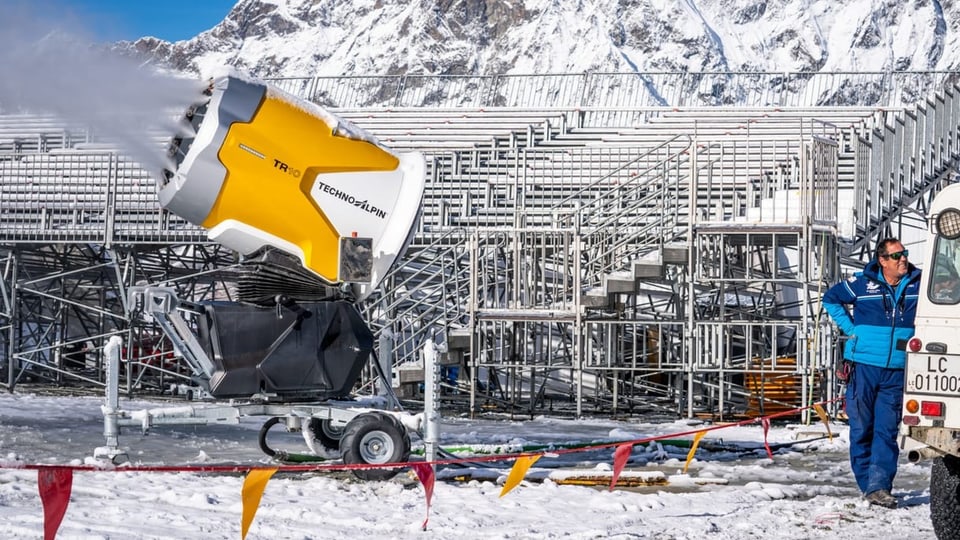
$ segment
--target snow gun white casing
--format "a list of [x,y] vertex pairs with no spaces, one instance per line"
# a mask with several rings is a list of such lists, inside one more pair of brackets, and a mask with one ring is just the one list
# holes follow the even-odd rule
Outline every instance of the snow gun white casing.
[[312,103],[302,101],[264,83],[245,80],[232,75],[213,79],[208,100],[192,106],[184,117],[195,130],[195,136],[175,138],[170,147],[171,168],[164,170],[159,197],[162,206],[192,223],[206,228],[210,239],[246,255],[270,246],[298,258],[303,267],[333,286],[353,282],[358,300],[370,294],[407,246],[419,219],[425,179],[423,155],[412,153],[398,155],[384,148],[370,135]]

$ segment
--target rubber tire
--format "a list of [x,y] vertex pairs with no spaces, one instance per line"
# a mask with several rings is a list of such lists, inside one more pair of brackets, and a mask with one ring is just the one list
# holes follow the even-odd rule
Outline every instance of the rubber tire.
[[311,418],[309,422],[309,427],[315,439],[327,450],[338,450],[340,446],[340,442],[343,436],[344,428],[332,428],[330,419],[325,419]]
[[[340,441],[340,451],[343,462],[348,465],[363,464],[403,463],[408,461],[411,446],[409,434],[401,423],[391,415],[379,412],[368,412],[353,418],[346,426]],[[401,468],[352,469],[353,474],[360,479],[377,481],[388,480],[400,472]]]
[[949,455],[934,460],[931,472],[930,503],[931,519],[936,536],[940,540],[960,538],[960,458]]

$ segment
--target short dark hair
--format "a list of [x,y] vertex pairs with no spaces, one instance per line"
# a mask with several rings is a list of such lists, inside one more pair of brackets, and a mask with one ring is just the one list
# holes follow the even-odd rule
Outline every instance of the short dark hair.
[[878,260],[888,254],[887,247],[891,244],[896,243],[900,243],[899,239],[895,237],[890,237],[882,239],[878,243],[876,249],[875,255]]

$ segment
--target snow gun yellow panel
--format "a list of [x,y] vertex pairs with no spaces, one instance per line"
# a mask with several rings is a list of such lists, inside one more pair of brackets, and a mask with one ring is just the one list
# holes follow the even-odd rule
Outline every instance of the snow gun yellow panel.
[[374,138],[315,105],[298,100],[271,87],[230,76],[213,81],[210,100],[190,110],[185,117],[195,130],[195,136],[177,139],[171,144],[171,167],[163,172],[167,183],[160,190],[161,205],[207,230],[211,239],[247,255],[269,246],[297,256],[305,267],[329,283],[354,282],[372,290],[404,249],[419,216],[424,180],[424,162],[419,154],[397,155],[382,147]]
[[322,119],[304,112],[287,101],[266,97],[250,123],[235,123],[228,131],[225,143],[219,153],[220,160],[229,171],[219,195],[210,213],[201,225],[212,231],[233,220],[237,221],[298,246],[305,266],[331,282],[339,281],[339,253],[341,234],[350,235],[353,231],[338,231],[309,195],[318,174],[366,171],[394,171],[400,162],[397,158],[370,142],[334,136],[331,129]]

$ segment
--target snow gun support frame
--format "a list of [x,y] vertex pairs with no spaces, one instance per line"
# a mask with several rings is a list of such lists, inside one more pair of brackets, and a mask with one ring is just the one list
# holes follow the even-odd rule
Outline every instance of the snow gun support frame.
[[[122,340],[114,335],[105,348],[107,379],[105,402],[103,409],[106,445],[95,449],[94,456],[118,464],[127,460],[127,452],[119,444],[120,429],[124,427],[138,428],[144,435],[157,426],[239,424],[244,417],[266,417],[257,437],[259,449],[276,461],[291,463],[320,461],[334,457],[337,452],[345,465],[384,465],[384,467],[352,469],[353,474],[362,480],[388,480],[402,469],[386,465],[408,463],[411,451],[410,431],[419,431],[424,416],[383,410],[388,404],[385,398],[375,397],[362,400],[329,400],[321,402],[273,403],[261,399],[231,400],[223,404],[203,403],[132,411],[122,409],[119,404],[119,373],[121,358]],[[267,442],[268,431],[280,424],[289,432],[301,433],[310,454],[296,454],[274,449]]]

